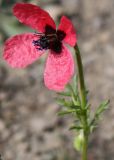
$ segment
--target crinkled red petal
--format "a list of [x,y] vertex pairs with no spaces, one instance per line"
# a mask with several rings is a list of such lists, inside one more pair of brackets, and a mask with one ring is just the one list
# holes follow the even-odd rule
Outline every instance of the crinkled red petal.
[[76,42],[77,42],[76,33],[75,29],[72,23],[67,17],[63,16],[62,16],[59,26],[58,25],[58,30],[60,30],[64,32],[65,32],[66,36],[63,41],[67,43],[72,46],[75,46]]
[[68,83],[71,78],[72,74],[73,76],[74,70],[74,63],[73,58],[70,52],[66,47],[67,46],[63,46],[62,48],[62,52],[60,54],[54,53],[52,50],[49,54],[46,64],[46,66],[44,74],[44,80],[45,84],[49,89],[57,91],[62,91],[67,83]]
[[20,22],[25,24],[41,32],[44,32],[45,30],[46,25],[48,25],[55,29],[56,28],[55,24],[53,20],[48,13],[39,7],[35,5],[26,3],[18,3],[14,6],[13,11],[14,15],[18,18]]
[[38,51],[32,43],[33,39],[36,40],[37,36],[36,38],[32,33],[24,33],[26,34],[22,34],[14,36],[8,39],[5,44],[4,48],[4,52],[3,56],[4,58],[8,63],[9,64],[13,67],[16,68],[23,68],[32,63],[40,57],[43,53],[42,51]]

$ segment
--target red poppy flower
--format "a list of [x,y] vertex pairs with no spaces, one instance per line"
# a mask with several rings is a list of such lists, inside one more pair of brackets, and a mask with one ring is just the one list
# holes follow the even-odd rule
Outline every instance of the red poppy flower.
[[12,67],[17,68],[23,68],[32,63],[40,57],[47,50],[49,50],[49,55],[47,59],[46,66],[44,73],[44,81],[46,86],[50,89],[54,90],[59,91],[63,90],[65,86],[69,81],[74,72],[74,62],[71,54],[67,47],[63,44],[66,43],[70,45],[70,46],[74,46],[76,43],[76,37],[75,30],[72,23],[71,22],[67,17],[63,16],[60,21],[60,24],[57,30],[55,24],[53,20],[47,12],[43,10],[39,7],[31,4],[23,3],[18,3],[14,6],[13,11],[14,15],[17,17],[20,22],[31,27],[39,32],[35,34],[33,33],[26,33],[18,35],[16,35],[8,39],[5,44],[3,57]]

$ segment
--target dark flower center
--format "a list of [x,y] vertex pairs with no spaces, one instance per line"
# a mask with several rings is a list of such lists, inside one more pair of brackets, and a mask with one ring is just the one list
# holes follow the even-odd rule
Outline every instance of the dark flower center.
[[61,53],[62,47],[62,41],[65,37],[66,35],[63,31],[57,30],[57,31],[51,27],[50,26],[46,26],[45,31],[45,33],[44,34],[40,33],[36,33],[37,36],[39,37],[38,40],[33,40],[33,43],[35,47],[36,45],[36,49],[40,50],[44,50],[45,48],[45,50],[50,49],[57,53],[57,54]]

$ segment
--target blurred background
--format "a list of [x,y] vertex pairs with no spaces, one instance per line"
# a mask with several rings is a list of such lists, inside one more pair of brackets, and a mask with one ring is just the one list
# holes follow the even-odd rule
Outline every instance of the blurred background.
[[85,78],[87,86],[90,92],[88,98],[93,105],[92,108],[94,110],[102,100],[109,98],[111,101],[110,106],[101,119],[98,127],[94,133],[90,138],[89,145],[89,160],[114,160],[114,86],[114,0],[45,0],[0,0],[0,152],[4,160],[80,160],[80,155],[75,150],[72,145],[75,134],[73,131],[69,131],[68,129],[73,120],[70,116],[63,117],[58,117],[57,114],[61,107],[55,102],[56,93],[48,90],[43,83],[43,75],[45,56],[25,69],[11,69],[2,58],[4,41],[9,37],[16,34],[32,31],[31,29],[19,23],[13,15],[12,12],[12,6],[17,2],[27,2],[39,5],[50,13],[58,25],[60,18],[63,14],[69,17],[72,21],[76,29],[78,37],[78,41],[83,59],[85,74]]

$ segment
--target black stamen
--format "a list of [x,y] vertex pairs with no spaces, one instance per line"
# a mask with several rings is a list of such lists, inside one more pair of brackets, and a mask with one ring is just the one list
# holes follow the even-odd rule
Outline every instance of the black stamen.
[[58,54],[61,53],[62,49],[62,40],[65,38],[66,34],[62,31],[59,30],[57,31],[50,26],[46,26],[45,31],[45,33],[35,33],[36,36],[38,36],[38,40],[33,40],[32,44],[33,42],[33,45],[37,48],[35,49],[41,50],[45,50],[50,49],[54,51],[54,52]]
[[46,49],[44,50],[49,49],[49,44],[48,40],[46,36],[40,36],[40,39],[36,40],[33,40],[32,44],[33,42],[34,46],[38,47],[35,49],[41,50]]

